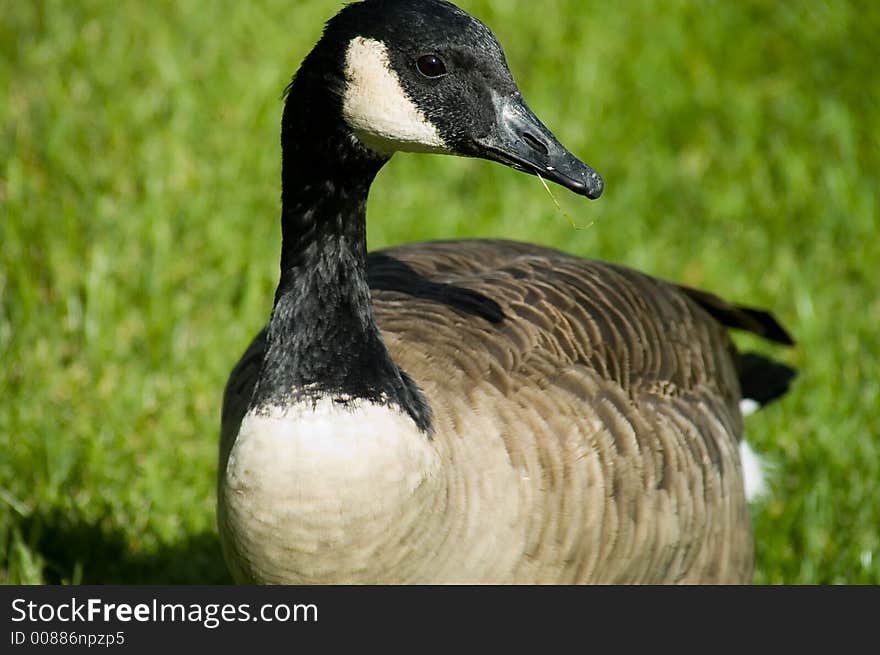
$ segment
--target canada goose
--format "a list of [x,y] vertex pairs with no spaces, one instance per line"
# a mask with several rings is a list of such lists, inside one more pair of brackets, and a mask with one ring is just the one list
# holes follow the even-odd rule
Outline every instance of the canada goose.
[[758,356],[738,356],[724,327],[742,328],[783,344],[792,340],[768,313],[731,305],[710,294],[671,284],[619,266],[586,260],[534,245],[486,239],[412,244],[366,254],[365,205],[372,180],[394,151],[438,152],[489,159],[541,176],[592,199],[602,194],[601,177],[567,151],[525,105],[494,36],[484,24],[443,0],[370,0],[346,6],[333,18],[289,85],[282,118],[282,270],[271,317],[232,371],[224,395],[219,463],[218,520],[225,557],[236,581],[254,583],[413,583],[748,582],[752,573],[753,543],[739,454],[741,386],[764,402],[784,392],[792,371]]

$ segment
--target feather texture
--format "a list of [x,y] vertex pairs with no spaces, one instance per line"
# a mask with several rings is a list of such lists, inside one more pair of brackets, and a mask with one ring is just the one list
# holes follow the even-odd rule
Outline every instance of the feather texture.
[[[723,326],[683,289],[631,270],[527,244],[478,240],[411,244],[374,253],[367,261],[376,322],[392,357],[425,393],[435,417],[433,439],[443,465],[443,512],[425,506],[422,517],[437,524],[420,530],[437,542],[385,544],[382,555],[396,562],[402,549],[435,548],[435,566],[412,572],[415,577],[391,575],[384,582],[469,581],[492,582],[745,582],[751,579],[752,539],[738,450],[741,428],[736,354]],[[266,345],[263,332],[253,342],[229,378],[224,401],[221,467],[245,413]]]

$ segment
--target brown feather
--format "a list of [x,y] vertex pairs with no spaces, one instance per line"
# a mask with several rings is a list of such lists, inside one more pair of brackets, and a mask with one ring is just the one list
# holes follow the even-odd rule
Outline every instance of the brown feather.
[[[482,446],[502,445],[518,483],[507,491],[519,497],[520,523],[510,528],[518,536],[497,547],[519,549],[506,555],[514,562],[508,582],[749,582],[752,569],[752,537],[737,448],[741,435],[736,354],[724,326],[743,328],[781,342],[779,326],[705,293],[663,282],[626,268],[578,258],[529,244],[477,240],[408,244],[371,255],[369,267],[375,317],[392,357],[424,391],[436,417],[435,436],[447,453],[447,465],[464,486],[480,483]],[[224,396],[221,464],[224,460],[244,414],[266,345],[261,331],[233,371]],[[451,490],[447,509],[450,539],[469,512],[489,510],[471,506],[473,494]]]

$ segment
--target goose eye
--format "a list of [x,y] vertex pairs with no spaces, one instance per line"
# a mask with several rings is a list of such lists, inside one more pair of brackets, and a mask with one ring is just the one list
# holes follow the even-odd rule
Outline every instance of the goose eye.
[[435,55],[423,55],[417,61],[417,67],[420,73],[429,78],[435,78],[440,77],[446,74],[446,67],[442,60]]

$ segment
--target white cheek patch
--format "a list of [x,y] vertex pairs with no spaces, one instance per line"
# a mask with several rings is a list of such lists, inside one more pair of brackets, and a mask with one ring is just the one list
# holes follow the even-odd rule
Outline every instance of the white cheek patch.
[[404,91],[397,76],[391,67],[385,44],[375,40],[356,36],[350,43],[347,51],[345,65],[346,85],[343,100],[343,117],[360,141],[370,149],[385,154],[390,154],[396,151],[429,152],[449,152],[448,148],[440,136],[436,128],[413,103]]

